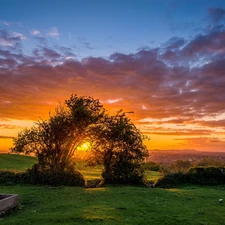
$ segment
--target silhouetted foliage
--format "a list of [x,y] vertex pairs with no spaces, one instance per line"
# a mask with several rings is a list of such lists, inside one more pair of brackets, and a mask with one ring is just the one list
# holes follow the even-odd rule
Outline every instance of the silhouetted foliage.
[[198,184],[203,185],[215,185],[224,184],[225,182],[225,168],[223,167],[218,167],[211,166],[207,167],[195,167],[190,169],[188,173],[190,181],[190,183]]
[[[105,111],[99,101],[89,97],[79,97],[76,95],[72,95],[69,100],[66,100],[64,105],[59,105],[56,109],[54,115],[49,114],[49,120],[41,120],[36,123],[36,125],[29,129],[26,129],[19,133],[17,138],[14,139],[14,147],[10,150],[15,153],[36,154],[38,161],[38,165],[39,171],[45,172],[47,176],[58,174],[60,177],[64,173],[72,172],[75,168],[75,164],[73,159],[76,149],[94,135],[92,129],[94,124],[96,126],[103,117]],[[38,173],[34,173],[38,176]],[[56,179],[60,182],[60,179]],[[75,171],[73,175],[75,175]]]
[[146,162],[145,161],[142,165],[142,167],[144,170],[157,171],[161,171],[162,167],[161,166],[158,162],[150,161]]
[[54,172],[50,170],[45,170],[37,164],[36,164],[30,169],[29,169],[25,172],[4,171],[0,171],[0,185],[6,185],[27,184],[32,184],[45,185],[58,186],[62,185],[69,186],[85,186],[85,181],[81,173],[76,170]]
[[192,166],[192,163],[190,161],[186,160],[177,160],[170,165],[169,166],[167,169],[171,172],[176,173],[180,173],[178,172],[184,173],[188,171]]
[[10,185],[8,186],[13,185],[23,183],[23,180],[24,182],[26,178],[25,178],[26,176],[24,172],[20,172],[8,171],[0,171],[0,185]]
[[26,183],[33,184],[47,185],[56,186],[64,185],[67,186],[85,186],[85,181],[83,176],[80,172],[73,168],[70,169],[72,170],[64,170],[55,172],[55,171],[50,170],[47,168],[44,169],[43,167],[37,164],[34,164],[34,166],[26,171]]
[[14,146],[11,151],[16,153],[35,154],[38,159],[38,163],[32,169],[28,171],[29,176],[33,176],[32,181],[34,183],[38,182],[44,184],[50,184],[55,185],[56,180],[59,184],[68,174],[82,180],[75,169],[75,164],[73,158],[75,152],[79,146],[88,141],[91,145],[95,158],[97,157],[104,167],[102,175],[105,183],[136,184],[143,183],[143,172],[140,165],[148,154],[147,148],[143,144],[144,137],[131,121],[126,117],[126,113],[120,111],[114,116],[109,116],[98,100],[88,97],[79,97],[76,95],[72,95],[69,100],[66,100],[64,105],[59,105],[56,109],[54,115],[49,115],[49,120],[41,120],[34,126],[30,129],[26,129],[18,134],[18,137],[14,139]]
[[177,173],[168,173],[166,174],[162,177],[157,180],[154,184],[155,187],[169,188],[176,187],[180,185],[189,183],[188,176],[186,173],[179,172]]
[[102,175],[104,183],[111,184],[129,184],[136,185],[143,184],[144,180],[144,174],[141,165],[143,161],[148,155],[148,151],[146,147],[143,143],[144,137],[141,133],[130,120],[130,119],[126,117],[126,113],[120,111],[114,116],[106,116],[104,123],[99,129],[97,138],[93,150],[98,157],[101,158],[104,169]]
[[160,178],[155,182],[155,186],[158,187],[165,187],[163,188],[175,187],[179,185],[187,184],[204,185],[216,185],[225,184],[225,168],[223,167],[218,167],[210,166],[208,167],[196,167],[190,168],[188,172],[184,173],[180,172],[176,173],[170,173],[166,174],[161,178]]
[[222,159],[218,159],[211,157],[205,157],[200,160],[196,162],[195,166],[198,167],[205,166],[203,167],[207,166],[225,167],[223,166],[225,166],[225,161]]
[[63,171],[74,166],[73,160],[72,159],[77,148],[79,146],[92,136],[92,127],[94,123],[96,125],[104,113],[102,106],[99,101],[89,97],[79,97],[76,95],[72,95],[69,100],[65,101],[65,106],[60,106],[55,110],[55,114],[50,116],[49,120],[41,120],[37,122],[37,124],[30,129],[26,129],[18,134],[18,137],[14,139],[14,146],[10,151],[17,153],[26,153],[24,154],[34,153],[38,159],[38,165],[53,172]]

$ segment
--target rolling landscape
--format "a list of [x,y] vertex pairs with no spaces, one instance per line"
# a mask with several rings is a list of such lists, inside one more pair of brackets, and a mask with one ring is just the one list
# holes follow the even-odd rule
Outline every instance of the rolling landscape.
[[225,161],[225,152],[207,151],[186,150],[151,150],[150,153],[148,160],[168,164],[178,160],[187,160],[192,162],[196,162],[201,160],[205,158],[211,158],[217,160]]
[[[16,225],[29,224],[37,225],[42,224],[65,224],[69,225],[76,224],[143,224],[187,225],[191,224],[196,225],[204,224],[219,225],[225,224],[224,219],[224,204],[219,203],[219,199],[225,198],[225,185],[213,186],[208,186],[188,185],[177,188],[166,189],[128,186],[108,186],[97,188],[87,188],[59,186],[59,187],[25,185],[0,185],[0,193],[15,193],[19,194],[19,205],[16,209],[5,215],[1,215],[0,222],[3,225],[14,224]],[[13,155],[4,155],[0,154],[0,169],[10,169],[23,170],[27,167],[23,165],[30,166],[37,161],[32,157]],[[83,172],[86,179],[95,179],[100,177],[100,169],[95,167],[87,168],[81,164],[77,166]],[[153,172],[149,175],[148,179],[157,179],[160,175]]]
[[224,215],[225,209],[225,17],[225,0],[53,0],[0,0],[0,225],[152,225],[225,225]]

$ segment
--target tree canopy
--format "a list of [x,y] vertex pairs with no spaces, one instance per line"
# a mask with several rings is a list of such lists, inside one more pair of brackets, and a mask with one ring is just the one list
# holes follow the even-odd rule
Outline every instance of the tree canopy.
[[17,138],[14,139],[14,147],[10,150],[16,153],[35,154],[38,159],[38,165],[55,173],[63,171],[74,169],[74,162],[73,157],[75,152],[79,146],[88,141],[91,146],[92,155],[98,158],[103,166],[102,176],[105,183],[137,184],[143,182],[143,173],[140,169],[141,163],[148,154],[147,148],[143,143],[144,137],[122,110],[115,115],[109,115],[100,102],[100,101],[90,97],[72,95],[64,104],[57,107],[54,114],[50,114],[48,120],[39,120],[34,126],[19,133]]
[[111,116],[107,115],[104,122],[103,127],[99,130],[98,135],[96,141],[96,146],[93,146],[93,154],[101,158],[102,163],[104,167],[102,175],[105,183],[132,184],[138,184],[142,183],[143,179],[143,173],[140,169],[141,164],[148,155],[148,151],[145,145],[143,145],[143,141],[146,137],[141,134],[141,133],[131,121],[130,119],[126,117],[126,113],[121,110],[115,115]]

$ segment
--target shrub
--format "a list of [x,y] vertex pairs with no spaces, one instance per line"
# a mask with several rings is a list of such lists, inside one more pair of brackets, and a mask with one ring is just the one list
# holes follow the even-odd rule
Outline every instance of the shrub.
[[72,169],[64,171],[55,172],[47,168],[40,167],[37,163],[32,168],[27,170],[26,173],[26,180],[27,180],[32,184],[38,184],[45,185],[58,186],[62,185],[69,186],[85,186],[85,181],[83,175],[78,171],[74,169]]
[[176,173],[180,172],[184,173],[188,172],[188,170],[192,167],[192,163],[190,161],[186,160],[176,160],[176,161],[172,163],[169,167],[169,171],[174,172],[172,173]]
[[195,167],[190,169],[188,173],[190,179],[190,183],[198,184],[203,185],[214,185],[225,184],[225,168],[223,167],[217,167],[211,166],[209,167]]
[[223,166],[225,166],[225,161],[222,159],[218,159],[210,157],[205,157],[203,158],[197,162],[196,161],[196,165],[194,166],[198,167],[205,166],[203,167],[207,166],[225,167]]
[[30,169],[29,169],[25,172],[2,171],[0,171],[0,185],[4,185],[25,184],[36,184],[45,185],[58,186],[62,185],[69,186],[85,186],[85,181],[82,174],[78,171],[73,169],[73,170],[62,171],[55,173],[57,172],[52,172],[51,170],[42,168],[37,164],[36,164]]
[[7,171],[0,171],[0,185],[10,185],[14,184],[23,183],[25,175],[23,172],[19,172]]
[[103,171],[102,175],[103,179],[103,183],[108,184],[114,184],[131,185],[145,185],[145,180],[143,171],[139,169],[130,170],[129,172],[123,170],[119,171],[116,171],[120,169],[113,168],[115,169],[111,169],[109,172]]
[[186,184],[208,185],[216,185],[225,184],[225,168],[223,167],[216,167],[210,166],[212,167],[198,167],[190,168],[188,172],[186,173],[182,173],[182,172],[166,174],[161,178],[156,181],[154,185],[157,187],[165,187],[163,188],[175,187],[179,185]]
[[157,180],[154,184],[155,187],[169,188],[178,186],[189,182],[189,178],[187,174],[180,172],[176,173],[170,173],[166,174],[162,177]]
[[145,170],[156,171],[161,171],[161,165],[158,163],[153,161],[150,161],[146,162],[142,164],[142,168]]

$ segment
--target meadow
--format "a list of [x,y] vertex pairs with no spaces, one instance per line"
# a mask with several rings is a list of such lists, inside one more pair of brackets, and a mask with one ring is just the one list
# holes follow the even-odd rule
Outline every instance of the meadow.
[[[0,225],[21,225],[27,224],[38,225],[42,224],[49,225],[61,224],[65,225],[80,224],[104,224],[108,225],[125,224],[135,225],[139,224],[170,225],[225,225],[224,217],[225,205],[219,203],[219,199],[225,199],[225,185],[219,186],[184,186],[174,189],[169,189],[123,186],[109,186],[98,188],[90,188],[68,187],[61,186],[59,187],[41,186],[21,185],[13,186],[0,186],[0,193],[14,193],[19,194],[19,207],[8,214],[0,217]],[[102,169],[98,167],[92,169],[85,167],[81,163],[77,166],[84,174],[86,179],[97,179]],[[13,158],[19,156],[11,155],[8,156],[9,161],[5,160],[5,167],[10,164],[14,165]],[[148,178],[152,180],[156,178],[156,173],[153,173],[153,177],[148,173]],[[31,159],[27,158],[28,160],[26,165],[32,165]],[[26,157],[24,156],[22,162],[26,161]],[[0,164],[0,169],[2,169],[3,164]]]
[[27,156],[23,155],[7,154],[0,154],[0,169],[3,170],[11,170],[24,171],[29,168],[37,161],[35,157]]

